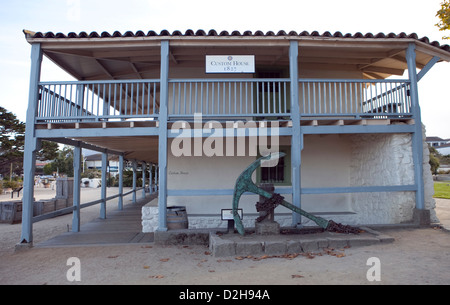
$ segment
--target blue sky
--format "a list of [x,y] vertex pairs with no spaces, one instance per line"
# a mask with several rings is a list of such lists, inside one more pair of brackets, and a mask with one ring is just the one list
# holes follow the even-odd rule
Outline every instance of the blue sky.
[[[171,31],[193,29],[239,31],[251,30],[274,31],[284,30],[307,31],[354,33],[358,32],[367,33],[417,33],[419,37],[426,36],[443,44],[450,44],[450,41],[440,40],[444,33],[438,31],[435,25],[438,21],[435,15],[441,0],[380,0],[376,1],[354,0],[291,1],[243,0],[216,1],[210,0],[129,0],[125,1],[73,0],[0,0],[0,91],[0,105],[15,113],[21,121],[25,121],[28,94],[30,59],[30,46],[25,40],[22,30],[62,32],[113,32],[117,30],[121,32],[141,30],[145,32],[152,30],[159,32],[164,29]],[[450,96],[448,92],[450,81],[450,63],[439,63],[419,82],[419,95],[422,112],[422,119],[427,129],[427,135],[450,138]],[[65,80],[71,78],[47,60],[44,60],[41,80]]]

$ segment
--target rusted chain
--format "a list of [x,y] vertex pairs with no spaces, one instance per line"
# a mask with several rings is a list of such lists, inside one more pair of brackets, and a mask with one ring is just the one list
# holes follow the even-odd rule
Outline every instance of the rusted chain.
[[334,232],[348,234],[358,234],[364,231],[359,228],[348,225],[344,225],[340,223],[337,223],[331,220],[329,220],[329,223],[327,228],[325,229],[330,232]]
[[265,215],[259,216],[255,221],[260,222],[266,218],[269,214],[272,211],[279,205],[283,202],[284,198],[284,197],[279,194],[275,193],[273,193],[271,198],[268,198],[262,202],[257,202],[255,206],[256,206],[257,213],[258,212],[266,212]]

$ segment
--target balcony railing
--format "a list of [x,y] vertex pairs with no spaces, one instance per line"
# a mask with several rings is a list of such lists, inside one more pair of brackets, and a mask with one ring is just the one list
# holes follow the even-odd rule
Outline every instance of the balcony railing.
[[159,106],[159,80],[132,80],[128,81],[96,81],[64,82],[42,82],[39,84],[40,92],[40,96],[37,107],[37,122],[70,122],[123,120],[140,118],[153,119],[158,118]]
[[[37,106],[36,122],[69,122],[134,120],[139,119],[157,120],[160,106],[160,80],[129,80],[122,81],[43,82],[39,83],[40,95]],[[221,119],[225,118],[270,119],[290,119],[291,106],[290,97],[290,79],[170,79],[168,93],[169,97],[168,108],[169,121],[184,118],[192,118],[195,113],[200,113],[205,117]],[[301,79],[298,84],[298,104],[302,117],[327,118],[347,117],[358,118],[373,118],[408,117],[412,115],[408,80],[344,80],[322,79]]]
[[409,95],[409,81],[405,80],[301,80],[299,83],[299,100],[300,112],[302,116],[314,117],[339,116],[352,116],[356,118],[405,117],[411,116],[411,101]]

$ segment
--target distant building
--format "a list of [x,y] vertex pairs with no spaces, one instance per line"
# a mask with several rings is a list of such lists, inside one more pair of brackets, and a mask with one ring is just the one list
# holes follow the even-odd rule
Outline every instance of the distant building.
[[[100,153],[96,153],[98,154],[93,154],[86,157],[85,158],[85,168],[88,169],[94,169],[101,170],[102,168],[102,154]],[[110,174],[114,176],[118,174],[119,164],[118,158],[116,156],[112,155],[108,157],[108,159],[107,172],[112,173]]]
[[427,142],[429,146],[434,147],[436,147],[435,148],[446,144],[450,144],[450,139],[443,139],[439,137],[433,136],[429,137],[426,137],[426,142]]

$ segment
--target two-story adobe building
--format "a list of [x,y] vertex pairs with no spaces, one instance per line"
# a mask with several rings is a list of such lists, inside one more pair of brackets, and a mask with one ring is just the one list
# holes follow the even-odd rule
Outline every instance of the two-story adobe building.
[[[231,207],[234,183],[241,172],[259,156],[271,151],[282,151],[287,155],[271,166],[258,169],[253,178],[257,182],[269,182],[290,202],[306,211],[348,224],[395,224],[411,221],[414,216],[425,222],[435,219],[432,191],[427,186],[431,180],[418,100],[418,82],[437,62],[450,60],[450,48],[412,34],[354,34],[306,32],[225,32],[188,30],[184,33],[179,31],[108,33],[38,33],[24,31],[32,51],[30,91],[28,104],[24,167],[23,225],[21,243],[32,243],[32,214],[34,161],[41,139],[75,146],[75,181],[79,181],[81,148],[87,148],[101,152],[106,163],[108,153],[119,155],[120,164],[129,159],[144,167],[144,180],[158,178],[157,224],[143,230],[167,230],[167,205],[186,206],[191,227],[221,226],[220,211]],[[43,54],[77,80],[40,82],[41,63]],[[309,225],[308,221],[287,209],[277,208],[276,218],[284,225]],[[254,221],[257,196],[246,193],[241,202],[245,220]],[[79,186],[74,185],[73,231],[79,231]],[[106,217],[106,188],[99,203],[101,217]]]

